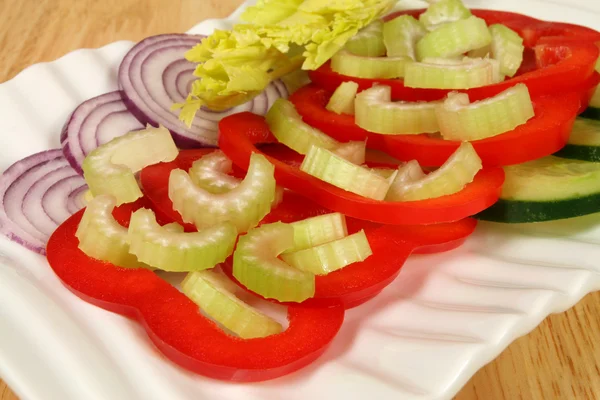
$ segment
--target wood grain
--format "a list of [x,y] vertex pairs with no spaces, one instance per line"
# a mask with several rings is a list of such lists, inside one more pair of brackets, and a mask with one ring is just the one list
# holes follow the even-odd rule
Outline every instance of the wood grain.
[[[49,61],[77,48],[102,46],[117,40],[137,40],[153,34],[185,31],[201,20],[226,16],[241,4],[241,0],[0,0],[0,82],[10,79],[27,66],[44,61]],[[456,397],[460,400],[509,400],[588,399],[600,399],[600,292],[586,296],[577,306],[563,314],[551,316],[529,335],[516,341],[497,359],[478,372]],[[16,396],[0,380],[0,400],[16,400]]]

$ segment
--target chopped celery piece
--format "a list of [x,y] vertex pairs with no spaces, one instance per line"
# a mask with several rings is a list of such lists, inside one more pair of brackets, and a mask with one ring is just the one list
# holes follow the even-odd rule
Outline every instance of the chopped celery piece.
[[339,145],[332,149],[331,150],[333,153],[343,158],[356,165],[360,165],[365,163],[366,155],[366,141],[351,141],[349,142],[337,144]]
[[489,30],[492,36],[491,47],[491,54],[495,59],[499,61],[500,67],[500,72],[504,75],[511,77],[515,75],[523,60],[523,51],[524,53],[523,39],[516,32],[505,26],[500,24],[494,24],[489,27]]
[[469,9],[465,6],[461,0],[441,0],[429,6],[427,10],[419,16],[419,21],[429,30],[434,30],[446,23],[458,21],[459,20],[468,18],[472,15]]
[[391,102],[391,88],[388,86],[375,86],[371,88],[363,91],[357,95],[355,105],[355,121],[358,126],[368,131],[383,134],[409,134],[432,133],[439,130],[435,114],[435,109],[438,102],[418,102],[414,103],[402,102]]
[[130,132],[114,139],[92,151],[85,159],[82,165],[84,176],[92,195],[106,194],[114,196],[118,205],[131,202],[143,196],[134,174],[147,166],[161,162],[172,161],[178,155],[178,150],[168,130],[163,127],[155,128],[148,126],[145,130]]
[[447,98],[436,110],[437,117],[442,137],[447,140],[466,141],[477,140],[498,135],[511,130],[525,123],[534,116],[534,111],[527,87],[524,83],[520,83],[492,97],[471,103],[467,94],[463,93],[450,93]]
[[258,338],[280,333],[284,329],[279,323],[241,300],[235,296],[236,285],[223,274],[213,271],[208,270],[202,271],[190,272],[182,282],[182,292],[201,308],[204,313],[227,329],[244,339]]
[[174,272],[195,271],[212,268],[232,254],[237,236],[237,230],[233,224],[226,222],[220,223],[203,229],[197,232],[173,232],[173,228],[165,229],[156,222],[155,213],[147,209],[139,209],[132,214],[128,232],[129,252],[135,255],[137,259],[157,269]]
[[410,15],[402,15],[385,23],[383,27],[383,38],[387,51],[387,57],[408,57],[415,61],[415,48],[416,42],[422,38],[427,32],[423,24]]
[[469,51],[466,55],[470,58],[487,58],[491,56],[491,45],[488,45],[483,47]]
[[296,110],[294,106],[290,101],[281,98],[276,100],[266,115],[266,121],[271,131],[278,141],[290,148],[301,154],[306,154],[313,145],[326,148],[333,148],[338,145],[337,141],[319,130],[314,128],[302,121],[301,117]]
[[343,75],[361,78],[366,78],[373,79],[380,78],[385,79],[400,78],[404,76],[406,64],[412,61],[409,57],[368,57],[358,56],[346,51],[340,51],[334,55],[331,61],[331,67],[333,71]]
[[128,232],[127,228],[120,225],[113,217],[112,212],[116,204],[115,197],[108,195],[96,195],[88,204],[85,210],[75,235],[79,241],[79,249],[89,256],[96,259],[109,262],[117,266],[129,268],[149,267],[138,261],[136,257],[129,253]]
[[416,49],[417,57],[420,61],[426,58],[445,58],[457,56],[465,53],[469,51],[483,47],[491,43],[491,36],[485,21],[476,17],[472,16],[467,18],[444,24],[440,27],[433,31],[428,33],[416,43]]
[[327,110],[340,114],[345,114],[354,115],[355,112],[354,107],[354,100],[358,91],[358,84],[355,82],[343,82],[335,91],[331,97],[326,107]]
[[370,168],[370,171],[384,178],[389,178],[396,173],[397,170],[392,168],[382,168],[376,167],[374,168]]
[[388,180],[372,172],[368,169],[354,164],[326,149],[313,146],[308,153],[301,164],[300,169],[306,173],[342,189],[359,195],[364,197],[381,200],[385,197],[390,184]]
[[214,194],[225,193],[231,190],[239,185],[242,180],[227,174],[232,172],[232,162],[222,151],[218,150],[206,155],[195,161],[189,171],[190,178],[194,184],[207,191]]
[[441,167],[419,180],[407,183],[401,190],[397,190],[398,197],[392,196],[386,200],[393,201],[414,201],[440,197],[445,195],[449,195],[461,191],[468,183],[472,182],[476,174],[482,167],[481,160],[472,146],[469,142],[463,142],[460,146]]
[[247,234],[240,237],[233,258],[233,275],[241,283],[249,289],[266,298],[271,298],[281,301],[301,302],[314,296],[315,290],[315,278],[314,274],[299,270],[289,265],[277,257],[286,250],[294,246],[294,230],[291,225],[278,222],[250,230]]
[[178,169],[172,171],[169,180],[169,197],[173,203],[173,208],[180,213],[185,222],[193,223],[199,228],[210,226],[223,222],[230,222],[235,225],[239,232],[244,232],[257,225],[262,218],[269,213],[275,198],[276,188],[273,165],[262,155],[254,152],[251,156],[248,171],[245,177],[238,186],[225,193],[215,194],[194,185],[190,177],[185,171]]
[[407,64],[404,83],[407,87],[420,88],[459,89],[465,89],[484,86],[497,82],[499,78],[498,73],[497,61],[490,59],[470,59],[466,58],[461,61],[455,60],[433,59],[427,59],[422,62]]
[[363,230],[354,234],[326,243],[313,247],[295,252],[282,254],[281,257],[286,263],[301,270],[309,272],[318,275],[325,275],[340,269],[356,262],[360,262],[372,255],[372,251],[366,236]]
[[311,83],[311,80],[308,74],[308,71],[300,69],[297,69],[281,77],[280,80],[284,83],[290,95],[295,92],[299,89]]
[[396,175],[390,186],[390,188],[386,196],[386,200],[394,201],[392,200],[401,198],[406,189],[409,185],[422,179],[426,176],[417,160],[411,160],[398,168]]
[[382,37],[383,21],[379,20],[376,20],[364,28],[346,42],[345,49],[355,55],[370,57],[375,57],[384,56],[386,53],[386,48]]
[[294,235],[294,242],[292,246],[283,253],[295,252],[343,238],[348,235],[345,216],[338,212],[320,215],[291,223]]

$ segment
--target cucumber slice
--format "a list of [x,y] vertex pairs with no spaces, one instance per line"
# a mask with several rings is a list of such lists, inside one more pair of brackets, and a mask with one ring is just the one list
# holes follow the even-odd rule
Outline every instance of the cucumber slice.
[[291,225],[278,222],[250,230],[247,234],[240,237],[233,258],[233,275],[241,283],[249,289],[266,298],[272,298],[280,301],[301,302],[314,296],[315,290],[315,278],[314,274],[296,269],[278,258],[281,253],[294,246],[294,230]]
[[421,62],[415,62],[406,65],[404,82],[405,86],[416,88],[453,89],[466,89],[488,85],[499,81],[500,77],[499,70],[499,65],[497,61],[489,58],[479,59],[466,58],[462,60],[453,60],[434,58],[436,59],[426,59]]
[[235,296],[236,285],[221,273],[209,270],[205,271],[190,272],[182,282],[182,290],[184,294],[200,307],[205,314],[235,334],[244,339],[264,337],[282,332],[283,328],[279,323],[253,307],[245,303]]
[[453,22],[470,17],[472,15],[469,9],[465,6],[461,0],[441,0],[429,6],[425,12],[420,15],[419,20],[428,30],[433,31],[446,23]]
[[395,192],[390,193],[386,199],[390,201],[414,201],[435,198],[456,193],[462,190],[468,183],[472,182],[476,174],[482,167],[482,162],[473,147],[469,142],[463,142],[460,146],[441,167],[418,180],[405,180],[403,186],[399,181],[396,185],[392,184],[395,188]]
[[600,121],[591,119],[578,117],[575,121],[567,145],[555,154],[555,156],[571,159],[576,159],[586,161],[600,162]]
[[169,181],[169,197],[173,203],[173,208],[180,213],[185,222],[193,223],[199,228],[207,227],[224,222],[230,222],[235,225],[239,232],[244,232],[253,227],[269,213],[274,202],[276,193],[276,184],[274,176],[274,167],[264,156],[257,153],[252,153],[247,175],[238,186],[225,193],[217,194],[211,193],[195,185],[188,174],[180,169],[172,170]]
[[404,77],[405,73],[405,66],[409,63],[413,61],[410,57],[368,57],[358,56],[347,51],[340,51],[334,55],[331,61],[331,67],[333,71],[343,75],[361,78],[375,79],[379,78],[384,79],[391,79]]
[[495,136],[512,130],[525,123],[534,116],[533,105],[526,85],[520,83],[492,97],[483,100],[470,103],[468,95],[464,93],[450,93],[445,101],[435,109],[440,133],[444,139],[458,141],[469,141],[482,139]]
[[360,31],[346,42],[345,49],[351,53],[359,56],[372,57],[378,57],[386,55],[386,47],[383,40],[382,33],[384,23],[380,20],[376,20]]
[[[588,108],[580,115],[583,117],[598,120],[600,120],[600,84],[596,89],[589,103]],[[599,68],[597,65],[596,69],[598,72]]]
[[233,224],[226,222],[209,227],[197,232],[175,232],[171,229],[165,229],[157,223],[153,211],[146,209],[140,209],[132,214],[128,232],[129,252],[135,255],[137,259],[157,269],[174,272],[198,271],[215,267],[219,263],[225,261],[228,256],[232,254],[237,236],[237,230]]
[[368,131],[381,134],[410,134],[433,133],[439,131],[435,110],[439,102],[420,102],[412,103],[391,101],[391,88],[387,86],[375,86],[360,93],[356,96],[355,107],[355,123],[360,127]]
[[114,197],[109,195],[96,195],[88,204],[85,210],[75,235],[79,241],[79,249],[89,256],[96,259],[109,262],[117,266],[128,268],[138,268],[143,267],[148,268],[148,266],[139,261],[135,256],[129,253],[128,232],[127,228],[120,225],[113,217],[112,212],[116,205],[116,201]]
[[290,265],[304,271],[310,272],[316,275],[325,275],[343,268],[354,263],[363,261],[373,254],[366,236],[363,230],[354,234],[326,243],[295,252],[282,254],[281,258]]
[[416,48],[416,52],[418,60],[423,60],[427,58],[449,58],[459,56],[471,50],[478,49],[491,43],[492,38],[485,21],[472,15],[471,17],[444,24],[437,29],[427,34],[417,42]]
[[545,221],[568,218],[599,212],[600,208],[600,163],[565,159],[552,156],[548,156],[540,159],[517,165],[505,166],[506,178],[499,201],[488,209],[477,215],[479,219],[492,221],[512,223]]
[[190,178],[195,185],[213,194],[225,193],[237,187],[242,180],[228,174],[233,170],[231,161],[222,151],[218,150],[206,155],[195,161],[189,171]]
[[327,110],[340,114],[344,114],[355,115],[355,110],[354,104],[359,85],[355,82],[343,82],[334,92],[326,106]]
[[168,130],[164,127],[154,128],[149,126],[144,130],[131,132],[114,139],[92,151],[85,159],[82,165],[84,176],[92,195],[107,194],[114,196],[118,205],[131,202],[143,196],[135,177],[134,174],[147,166],[161,162],[166,162],[174,160],[178,154],[178,150]]
[[296,252],[336,240],[348,236],[345,215],[336,212],[336,213],[325,214],[309,218],[291,223],[294,235],[294,245],[283,253]]
[[387,57],[408,57],[413,60],[416,58],[415,51],[416,42],[422,38],[427,32],[423,24],[410,15],[402,15],[384,23],[383,29],[383,39],[387,52]]

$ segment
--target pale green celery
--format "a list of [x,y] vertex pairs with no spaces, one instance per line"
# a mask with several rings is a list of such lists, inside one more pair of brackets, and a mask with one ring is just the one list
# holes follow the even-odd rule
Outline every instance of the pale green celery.
[[489,30],[492,37],[491,46],[491,53],[492,57],[499,61],[500,67],[500,72],[504,75],[511,77],[515,75],[523,60],[523,53],[524,51],[523,40],[518,33],[503,25],[499,24],[494,24],[489,27]]
[[345,114],[354,115],[354,100],[358,91],[358,84],[354,82],[348,81],[349,82],[344,82],[337,87],[326,106],[327,110],[340,114]]
[[467,53],[468,58],[487,58],[491,57],[491,45],[486,45],[486,46],[476,49],[472,50]]
[[403,102],[391,102],[391,88],[388,86],[375,86],[371,88],[363,91],[356,96],[355,107],[355,121],[358,126],[368,131],[381,134],[416,134],[437,132],[439,129],[435,114],[435,109],[438,102],[417,102],[413,103]]
[[377,20],[372,23],[357,33],[356,35],[349,39],[344,48],[353,54],[361,56],[372,57],[386,56],[386,47],[385,47],[382,35],[383,25],[383,21]]
[[308,174],[346,191],[351,192],[364,197],[382,201],[388,190],[390,183],[388,180],[372,172],[368,169],[350,162],[326,149],[313,146],[308,153],[301,164],[300,169]]
[[453,22],[463,19],[469,18],[472,15],[469,9],[465,6],[461,0],[442,0],[430,5],[426,11],[420,15],[419,20],[429,30],[434,30],[446,23]]
[[390,201],[414,201],[435,198],[456,193],[464,189],[466,185],[473,181],[474,177],[482,167],[482,162],[473,147],[469,142],[463,142],[460,146],[441,167],[435,170],[419,180],[407,183],[402,190],[398,191],[398,197],[387,198]]
[[354,234],[326,243],[317,246],[294,252],[282,254],[281,257],[286,263],[301,270],[309,272],[318,275],[325,275],[343,268],[354,263],[366,260],[373,253],[363,229]]
[[82,165],[85,180],[93,196],[105,194],[114,196],[118,205],[135,201],[143,195],[133,174],[147,166],[158,163],[172,161],[178,154],[178,150],[168,130],[163,127],[155,128],[148,126],[143,130],[130,132],[96,148],[86,157]]
[[333,71],[343,75],[361,78],[365,78],[374,79],[378,78],[385,79],[402,78],[405,74],[405,66],[413,61],[408,57],[366,57],[358,56],[346,51],[340,51],[331,58],[331,67]]
[[290,148],[301,154],[306,154],[312,145],[328,148],[333,148],[339,145],[337,141],[319,130],[303,122],[301,117],[296,110],[294,106],[290,101],[281,98],[276,100],[266,115],[266,121],[271,131],[278,141]]
[[169,197],[173,203],[173,208],[180,213],[185,222],[193,223],[199,228],[207,227],[224,222],[230,222],[235,225],[239,232],[244,232],[253,227],[269,213],[275,199],[276,185],[273,166],[264,156],[254,152],[251,156],[248,171],[245,177],[239,185],[225,193],[217,194],[211,193],[195,185],[185,171],[178,169],[172,171],[169,180]]
[[317,216],[294,222],[289,224],[293,227],[294,241],[293,246],[283,252],[288,253],[295,252],[343,238],[348,235],[346,223],[346,219],[344,215],[336,212]]
[[408,57],[415,61],[415,45],[427,32],[423,24],[410,15],[402,15],[384,23],[383,29],[383,38],[387,51],[387,57]]
[[393,201],[396,199],[401,199],[407,187],[408,188],[414,183],[422,179],[426,176],[417,160],[412,160],[398,167],[397,173],[386,196],[386,200]]
[[490,44],[492,39],[486,23],[483,19],[472,16],[467,18],[444,24],[435,30],[427,34],[416,43],[416,52],[418,60],[423,60],[427,58],[445,58],[457,56]]
[[351,142],[340,143],[334,148],[330,150],[335,154],[343,158],[356,165],[360,165],[365,163],[366,155],[366,141],[349,141]]
[[499,78],[498,74],[497,61],[489,59],[470,59],[466,58],[461,61],[440,59],[427,59],[422,62],[408,64],[406,67],[404,83],[407,87],[420,88],[459,89],[466,89],[488,85],[497,82]]
[[279,323],[241,300],[235,296],[235,284],[221,273],[209,270],[190,272],[182,282],[182,290],[185,295],[198,305],[201,310],[212,319],[243,339],[248,339],[264,337],[282,332],[283,328]]
[[117,266],[128,268],[148,268],[148,266],[139,261],[135,256],[129,253],[128,233],[127,229],[119,224],[113,217],[112,212],[116,205],[116,201],[113,196],[107,195],[98,195],[89,201],[78,227],[75,235],[79,241],[78,248],[90,257],[100,260],[109,262]]
[[467,94],[463,93],[450,93],[445,101],[437,107],[436,112],[441,134],[444,139],[459,141],[469,141],[482,139],[498,135],[514,129],[520,125],[524,124],[535,115],[527,85],[520,83],[492,97],[471,103]]
[[198,271],[212,268],[224,261],[232,254],[237,236],[237,230],[233,224],[226,222],[220,223],[203,229],[197,232],[175,232],[171,229],[162,227],[156,222],[155,213],[147,209],[139,209],[132,214],[130,221],[128,233],[129,252],[134,255],[141,261],[154,268],[165,271],[178,272]]
[[397,170],[392,168],[385,168],[375,167],[373,168],[369,168],[371,172],[372,172],[382,177],[387,179],[389,178],[396,173]]
[[301,302],[314,296],[315,290],[315,278],[314,274],[296,269],[278,258],[280,254],[294,246],[294,229],[290,224],[279,223],[267,224],[251,230],[247,234],[240,237],[233,258],[233,275],[239,282],[252,291],[266,298],[272,298],[280,301]]
[[233,170],[231,161],[221,150],[217,150],[201,157],[194,162],[188,173],[193,183],[197,186],[213,194],[226,193],[239,185],[242,180],[228,174]]

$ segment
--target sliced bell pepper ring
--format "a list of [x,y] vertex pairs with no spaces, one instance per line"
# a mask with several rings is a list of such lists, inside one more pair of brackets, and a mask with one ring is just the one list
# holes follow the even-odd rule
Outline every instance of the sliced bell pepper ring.
[[[52,235],[47,246],[47,257],[51,267],[67,288],[86,301],[103,308],[138,320],[145,329],[151,340],[165,356],[186,369],[208,377],[224,380],[246,382],[268,380],[291,373],[309,364],[321,355],[340,329],[344,318],[344,309],[341,304],[331,301],[325,308],[293,303],[287,308],[289,327],[282,333],[263,338],[244,340],[230,335],[200,313],[197,305],[171,285],[151,271],[144,269],[125,269],[89,257],[78,249],[78,241],[75,234],[83,213],[82,209],[63,223]],[[127,203],[113,213],[120,223],[125,225],[136,206]]]
[[275,177],[279,185],[297,192],[326,208],[340,212],[348,216],[385,224],[406,225],[432,224],[457,221],[488,207],[497,201],[504,178],[504,171],[500,168],[485,168],[478,173],[473,182],[469,184],[461,191],[455,194],[432,199],[406,202],[393,202],[368,199],[341,189],[307,174],[299,169],[303,157],[281,145],[275,145],[256,147],[259,143],[273,143],[274,139],[263,117],[246,112],[229,116],[220,121],[219,147],[233,162],[243,169],[248,167],[251,154],[255,152],[264,154],[275,167]]

